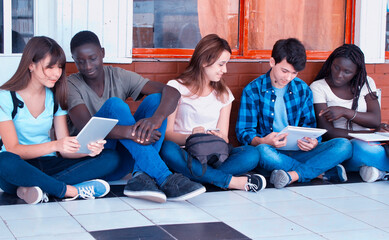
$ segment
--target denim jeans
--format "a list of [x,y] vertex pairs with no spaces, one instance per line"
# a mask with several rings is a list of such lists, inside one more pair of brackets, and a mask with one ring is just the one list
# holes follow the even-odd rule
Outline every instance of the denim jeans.
[[243,174],[253,169],[258,165],[259,155],[255,148],[251,146],[243,146],[234,148],[225,162],[218,168],[214,168],[208,165],[204,175],[202,177],[202,166],[200,162],[195,160],[192,161],[192,170],[195,176],[193,176],[188,167],[186,159],[188,158],[187,152],[182,150],[179,145],[171,141],[164,141],[160,154],[162,158],[173,171],[181,173],[192,180],[203,183],[210,183],[222,188],[228,188],[232,176]]
[[352,139],[351,141],[353,149],[352,158],[344,163],[345,168],[349,171],[359,171],[359,168],[364,165],[368,166],[372,166],[382,171],[389,171],[389,159],[387,155],[383,146],[379,145],[379,142],[372,142],[368,143],[357,139]]
[[[144,172],[154,179],[158,185],[161,185],[168,176],[172,174],[162,159],[160,158],[159,153],[165,134],[167,121],[165,119],[159,129],[156,129],[162,134],[160,139],[151,145],[143,145],[128,139],[108,139],[105,147],[111,149],[118,149],[120,156],[120,163],[116,170],[113,173],[106,177],[107,180],[119,180],[133,170],[133,172],[140,171]],[[119,120],[118,125],[126,125],[130,126],[135,124],[138,120],[151,117],[160,104],[161,94],[151,94],[144,99],[133,116],[128,104],[119,98],[115,97],[108,99],[94,116],[101,117],[113,118]]]
[[350,158],[352,153],[352,147],[349,140],[342,138],[336,138],[329,141],[320,143],[313,149],[309,151],[294,151],[278,150],[272,146],[265,144],[261,144],[257,146],[260,155],[259,166],[269,171],[278,170],[280,169],[286,171],[296,171],[299,177],[299,182],[307,182],[316,177],[340,163]]
[[0,152],[0,188],[10,194],[15,194],[17,187],[22,186],[27,187],[36,186],[40,187],[42,191],[59,198],[63,198],[66,192],[66,185],[72,185],[97,178],[102,178],[114,170],[118,165],[119,161],[119,157],[115,150],[103,150],[102,153],[95,157],[86,157],[78,159],[72,159],[53,156],[36,158],[37,159],[25,160],[21,159],[18,155],[8,152]]

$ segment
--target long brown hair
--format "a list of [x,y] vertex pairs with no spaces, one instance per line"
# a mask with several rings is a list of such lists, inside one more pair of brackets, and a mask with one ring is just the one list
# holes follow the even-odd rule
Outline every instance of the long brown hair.
[[[221,38],[215,34],[209,34],[200,40],[195,49],[188,66],[182,74],[177,77],[177,78],[183,85],[191,87],[193,95],[201,95],[204,89],[206,83],[205,78],[204,66],[210,66],[216,62],[221,55],[223,51],[227,51],[231,54],[231,49],[227,41]],[[228,94],[227,86],[225,82],[222,78],[219,82],[210,82],[211,86],[216,92],[216,97],[224,103]]]
[[39,37],[34,37],[29,40],[24,49],[21,60],[17,69],[14,75],[5,83],[0,87],[0,89],[12,91],[18,91],[26,88],[31,80],[31,74],[29,70],[29,66],[33,63],[37,63],[45,58],[45,57],[50,56],[50,60],[49,65],[43,67],[50,67],[58,64],[62,70],[62,74],[52,89],[54,96],[54,101],[60,104],[62,109],[67,109],[67,84],[65,68],[66,64],[66,58],[63,50],[56,41],[48,37],[42,36],[37,36]]

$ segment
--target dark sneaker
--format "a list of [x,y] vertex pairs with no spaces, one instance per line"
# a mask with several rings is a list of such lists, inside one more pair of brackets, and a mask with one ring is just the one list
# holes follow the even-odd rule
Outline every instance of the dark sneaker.
[[245,190],[251,192],[257,192],[265,188],[266,186],[266,180],[262,175],[258,174],[246,174],[245,176],[249,177],[248,178],[247,182],[245,185]]
[[371,166],[362,166],[359,171],[360,175],[363,180],[364,181],[369,183],[374,182],[378,180],[387,180],[389,176],[388,176],[389,174],[387,172],[383,171]]
[[166,196],[158,187],[154,180],[149,176],[145,173],[141,172],[138,172],[137,174],[130,179],[128,181],[124,189],[124,195],[130,197],[144,199],[155,202],[161,203],[166,202]]
[[323,176],[323,179],[332,182],[345,182],[348,180],[345,168],[340,164],[339,164],[325,172]]
[[35,204],[43,202],[48,202],[49,199],[48,198],[47,194],[42,192],[42,191],[39,187],[33,186],[35,187],[18,187],[17,190],[17,196],[24,201],[29,204]]
[[175,174],[170,175],[160,187],[162,191],[166,194],[167,198],[167,200],[174,201],[183,201],[194,197],[197,196],[206,191],[205,187],[198,183],[194,182],[190,180],[186,177],[181,174],[173,173]]
[[78,191],[78,195],[75,196],[75,197],[64,199],[64,201],[71,201],[79,198],[82,199],[93,199],[97,197],[103,197],[108,194],[110,190],[110,186],[106,181],[99,179],[95,179],[93,180],[87,181],[74,185],[74,186]]
[[270,180],[274,187],[278,189],[283,188],[288,185],[291,181],[291,178],[289,174],[283,170],[274,170],[271,175]]

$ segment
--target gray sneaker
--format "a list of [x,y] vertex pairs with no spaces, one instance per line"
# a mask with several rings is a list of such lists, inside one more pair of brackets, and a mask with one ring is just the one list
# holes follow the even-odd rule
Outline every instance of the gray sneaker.
[[181,174],[173,173],[175,174],[170,175],[161,186],[161,190],[166,194],[167,198],[167,200],[172,201],[184,201],[199,195],[205,192],[206,191],[205,187],[198,183],[194,182],[190,180],[186,177]]
[[274,170],[271,175],[270,180],[274,187],[278,189],[282,188],[286,186],[291,182],[291,178],[289,174],[283,170]]
[[129,179],[125,187],[123,192],[124,194],[125,195],[129,197],[145,199],[151,201],[161,203],[166,202],[166,196],[158,187],[154,180],[149,176],[145,173],[141,172],[136,173],[131,179]]
[[378,180],[387,180],[388,176],[388,173],[384,171],[382,171],[374,167],[370,166],[362,166],[359,171],[360,175],[363,180],[364,181],[369,183],[374,182]]
[[39,187],[35,186],[33,187],[18,187],[17,190],[17,195],[20,199],[24,200],[27,204],[35,204],[49,201],[47,194],[43,192],[42,191]]

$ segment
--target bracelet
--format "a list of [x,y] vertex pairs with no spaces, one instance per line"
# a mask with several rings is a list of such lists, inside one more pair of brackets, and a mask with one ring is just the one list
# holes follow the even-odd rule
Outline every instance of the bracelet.
[[348,120],[351,121],[354,119],[355,119],[356,115],[357,115],[357,111],[355,109],[355,112],[352,118]]

